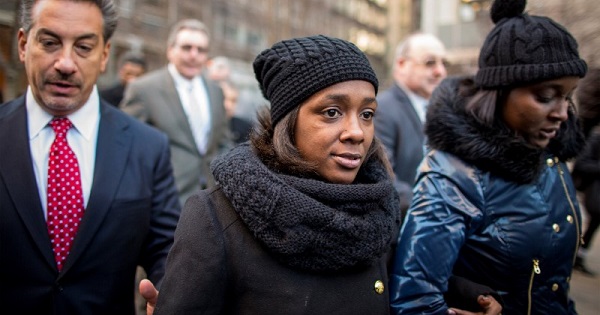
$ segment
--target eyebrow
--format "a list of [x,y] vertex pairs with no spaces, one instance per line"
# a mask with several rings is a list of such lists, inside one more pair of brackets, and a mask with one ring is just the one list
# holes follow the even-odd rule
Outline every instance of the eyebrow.
[[579,85],[575,85],[572,89],[568,90],[564,85],[558,83],[552,82],[543,82],[538,85],[537,84],[537,88],[548,89],[552,89],[556,91],[561,93],[562,97],[569,94],[573,92],[578,86]]
[[[45,28],[40,28],[36,33],[36,37],[40,36],[41,35],[49,35],[57,38],[61,38],[61,36],[55,32],[49,29]],[[93,33],[86,33],[79,36],[77,36],[77,40],[88,39],[98,39],[99,37],[97,34]]]
[[[346,102],[350,101],[348,95],[344,94],[330,94],[325,96],[326,99],[334,100],[335,101]],[[374,97],[367,97],[363,98],[362,103],[361,105],[365,105],[373,103],[376,103],[376,98]]]

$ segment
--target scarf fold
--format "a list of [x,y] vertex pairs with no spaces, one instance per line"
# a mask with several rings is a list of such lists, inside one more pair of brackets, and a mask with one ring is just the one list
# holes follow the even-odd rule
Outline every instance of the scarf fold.
[[241,218],[259,241],[281,262],[293,268],[317,272],[342,270],[371,265],[387,251],[392,238],[399,227],[399,200],[381,162],[373,159],[364,164],[353,184],[333,184],[317,180],[276,173],[271,170],[253,153],[248,144],[243,144],[235,148],[225,155],[218,158],[211,165],[215,178]]

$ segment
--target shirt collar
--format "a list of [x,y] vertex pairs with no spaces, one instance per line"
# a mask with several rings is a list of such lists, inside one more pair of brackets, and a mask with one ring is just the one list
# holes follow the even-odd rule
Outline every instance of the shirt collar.
[[172,63],[169,63],[167,67],[168,70],[175,82],[176,87],[179,88],[189,89],[191,87],[193,83],[195,78],[191,80],[188,79],[184,77],[180,74]]
[[[99,109],[99,97],[97,87],[94,86],[89,98],[83,106],[73,113],[67,116],[75,128],[86,140],[90,141],[94,131],[94,129],[98,124],[100,118]],[[28,121],[29,137],[30,140],[38,136],[41,131],[46,127],[53,118],[53,116],[47,112],[38,104],[33,95],[32,88],[28,86],[26,96],[26,105]]]
[[409,89],[402,85],[400,85],[406,93],[409,98],[413,104],[420,106],[426,106],[428,103],[428,99],[425,98],[413,92]]

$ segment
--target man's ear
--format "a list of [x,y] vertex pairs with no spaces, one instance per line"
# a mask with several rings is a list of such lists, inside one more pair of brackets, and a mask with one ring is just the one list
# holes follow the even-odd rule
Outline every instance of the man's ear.
[[102,55],[101,70],[100,68],[101,73],[104,73],[107,63],[109,59],[110,48],[111,46],[111,41],[109,40],[104,46],[103,48]]
[[28,35],[23,28],[20,28],[17,34],[17,39],[18,53],[20,61],[23,62],[25,61],[26,52],[28,37]]

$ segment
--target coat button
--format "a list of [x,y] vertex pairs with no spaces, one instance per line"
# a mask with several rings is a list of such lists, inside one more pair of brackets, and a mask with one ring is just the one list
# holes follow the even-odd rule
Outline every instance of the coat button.
[[548,158],[546,161],[546,162],[549,167],[553,167],[555,162],[554,161],[552,158]]
[[555,223],[555,224],[552,225],[553,230],[557,233],[560,231],[560,227],[559,225]]
[[374,285],[374,289],[377,294],[383,294],[384,292],[384,285],[382,281],[381,280],[377,280]]
[[552,291],[554,291],[554,292],[558,290],[559,286],[557,283],[554,283],[552,286]]
[[568,215],[566,219],[568,220],[566,221],[572,224],[574,221],[573,217],[570,215]]

